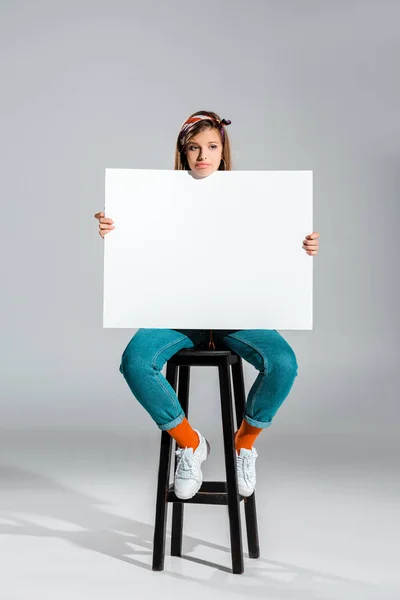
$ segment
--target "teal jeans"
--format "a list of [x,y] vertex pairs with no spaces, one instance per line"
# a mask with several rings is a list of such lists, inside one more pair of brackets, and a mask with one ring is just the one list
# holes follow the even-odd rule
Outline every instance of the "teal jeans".
[[[141,328],[137,331],[128,344],[122,355],[120,370],[133,394],[155,422],[160,430],[168,430],[180,424],[185,416],[175,392],[161,371],[167,360],[182,349],[192,348],[200,343],[207,342],[210,336],[209,330],[186,330]],[[261,428],[268,427],[277,411],[291,390],[298,368],[294,351],[282,336],[275,330],[254,329],[250,330],[213,330],[213,338],[217,342],[219,337],[225,346],[234,351],[258,370],[258,375],[249,392],[243,417],[249,424]]]

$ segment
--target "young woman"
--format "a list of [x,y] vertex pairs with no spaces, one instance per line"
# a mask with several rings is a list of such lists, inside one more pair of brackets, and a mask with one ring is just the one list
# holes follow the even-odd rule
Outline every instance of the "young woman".
[[[132,393],[153,419],[160,430],[165,430],[177,441],[177,465],[174,482],[176,495],[183,500],[194,496],[202,485],[201,463],[208,457],[210,447],[208,442],[198,430],[193,428],[186,418],[175,392],[161,372],[166,361],[183,348],[190,348],[208,339],[209,330],[182,330],[141,328],[133,336],[122,354],[120,369]],[[255,461],[258,455],[253,445],[260,432],[271,425],[272,419],[290,391],[296,376],[298,367],[294,352],[290,346],[276,330],[253,329],[249,330],[218,330],[213,333],[225,346],[233,350],[257,369],[259,373],[248,395],[244,417],[235,438],[238,486],[240,495],[249,496],[254,492],[256,482]],[[175,170],[190,170],[195,178],[207,177],[217,170],[232,170],[230,144],[226,128],[231,122],[210,111],[201,111],[192,114],[183,124],[177,139],[175,154]],[[305,236],[302,247],[310,255],[317,255],[319,233],[314,232]],[[115,228],[113,220],[100,212],[94,215],[99,221],[99,232],[102,237]],[[213,347],[212,332],[209,345]]]

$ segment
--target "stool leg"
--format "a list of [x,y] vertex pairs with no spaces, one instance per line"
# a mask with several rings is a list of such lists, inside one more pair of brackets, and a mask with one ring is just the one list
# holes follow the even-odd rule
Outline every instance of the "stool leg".
[[[167,497],[169,482],[171,459],[172,438],[167,431],[162,431],[161,438],[159,466],[156,505],[155,525],[153,543],[153,559],[152,570],[161,572],[164,568],[165,546],[168,501]],[[172,363],[167,363],[167,369],[166,378],[175,390],[176,388],[177,366]]]
[[232,562],[232,571],[236,574],[242,574],[244,570],[240,515],[240,507],[239,496],[237,492],[237,482],[236,457],[233,439],[234,430],[233,425],[232,400],[229,363],[229,359],[224,359],[223,363],[218,366],[219,371],[220,391],[224,445],[225,463],[227,484],[228,506]]
[[255,559],[260,557],[259,541],[257,520],[255,492],[249,497],[244,498],[245,517],[246,523],[247,536],[249,557]]
[[[248,550],[250,558],[259,558],[260,554],[256,507],[255,492],[249,497],[244,498],[245,517],[247,534]],[[238,356],[238,361],[232,364],[232,372],[236,413],[236,418],[238,429],[242,421],[245,410],[245,393],[242,358]]]
[[[172,519],[171,550],[171,556],[182,556],[183,521],[184,515],[184,503],[180,502],[173,502]],[[184,412],[188,417],[189,384],[190,382],[190,366],[179,365],[179,372],[178,398]],[[175,455],[174,456],[174,473],[176,468],[176,464]]]

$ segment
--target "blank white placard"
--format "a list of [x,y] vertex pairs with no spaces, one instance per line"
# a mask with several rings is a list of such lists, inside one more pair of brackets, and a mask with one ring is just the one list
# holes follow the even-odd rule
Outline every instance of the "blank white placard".
[[202,179],[196,179],[187,171],[140,169],[106,169],[105,186],[105,216],[113,219],[115,228],[105,235],[103,326],[109,328],[238,329],[312,329],[313,258],[302,247],[303,238],[312,231],[312,171],[218,171]]

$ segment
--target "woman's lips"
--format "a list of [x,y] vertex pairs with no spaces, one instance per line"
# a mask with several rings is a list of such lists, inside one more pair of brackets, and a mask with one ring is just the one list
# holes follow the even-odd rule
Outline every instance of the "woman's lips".
[[196,166],[196,168],[203,169],[208,167],[211,166],[210,164],[206,163],[198,163]]

